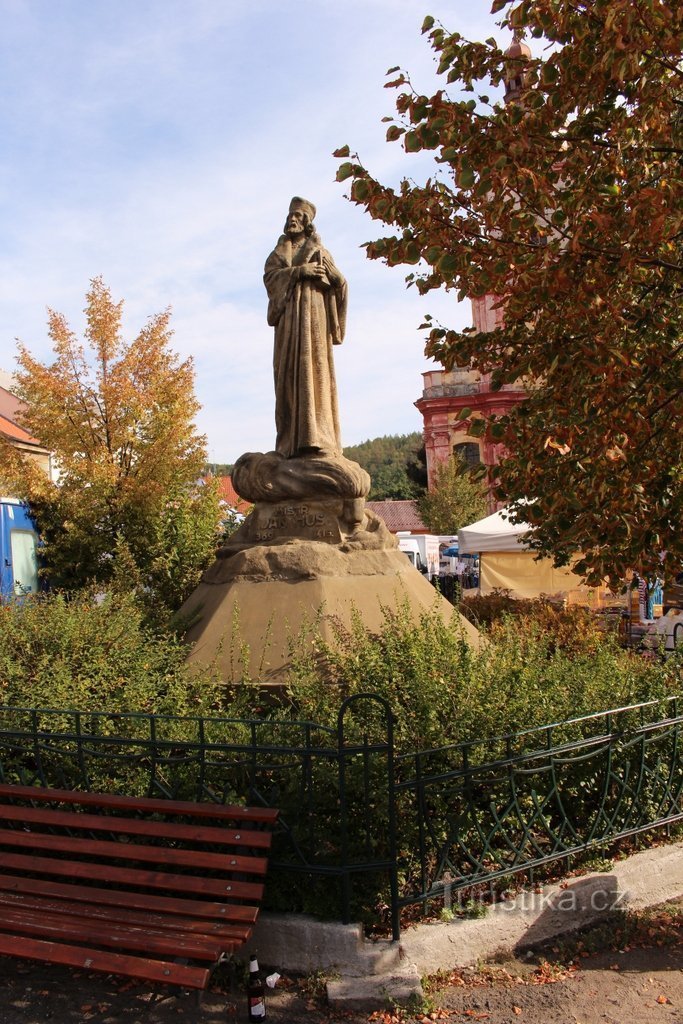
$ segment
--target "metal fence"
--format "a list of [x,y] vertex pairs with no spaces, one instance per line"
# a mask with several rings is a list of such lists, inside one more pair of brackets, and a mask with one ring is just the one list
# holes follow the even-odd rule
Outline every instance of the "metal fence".
[[413,904],[431,905],[456,891],[487,884],[646,830],[666,826],[683,819],[682,715],[676,698],[629,706],[502,737],[401,754],[394,749],[392,711],[384,697],[361,693],[342,702],[334,729],[310,722],[192,718],[0,708],[0,779],[10,781],[279,807],[282,816],[274,844],[268,892],[272,909],[298,908],[345,920],[384,904],[396,939],[402,909]]

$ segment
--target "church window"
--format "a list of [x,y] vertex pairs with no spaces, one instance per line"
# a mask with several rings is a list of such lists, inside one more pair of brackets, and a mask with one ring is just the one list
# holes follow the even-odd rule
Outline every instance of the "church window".
[[477,466],[482,462],[481,457],[479,444],[471,442],[464,442],[454,445],[453,451],[455,455],[462,459],[466,466],[471,467]]

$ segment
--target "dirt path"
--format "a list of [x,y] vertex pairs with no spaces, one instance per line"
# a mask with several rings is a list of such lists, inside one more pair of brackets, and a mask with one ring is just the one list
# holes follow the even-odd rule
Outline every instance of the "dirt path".
[[[267,1015],[271,1024],[328,1024],[339,1021],[348,1024],[388,1024],[480,1021],[493,1024],[683,1024],[683,901],[594,931],[576,942],[544,949],[533,955],[484,966],[478,971],[460,970],[430,980],[425,1005],[418,1011],[378,1009],[367,1013],[344,1014],[325,1007],[320,978],[296,979],[270,996]],[[195,995],[172,996],[150,1008],[150,992],[143,985],[0,957],[0,1024],[176,1024],[228,1024],[247,1021],[243,994],[211,993],[204,996],[199,1011]]]
[[533,954],[486,966],[478,971],[455,971],[446,979],[436,979],[432,999],[437,1019],[478,1020],[493,1024],[654,1024],[661,1022],[683,1023],[683,900],[644,914],[624,916],[563,944],[544,948]]
[[545,979],[522,982],[514,980],[522,975],[511,973],[526,965],[507,964],[510,976],[475,985],[452,987],[439,994],[435,1002],[448,1009],[446,1019],[457,1021],[482,1021],[488,1024],[638,1024],[683,1024],[683,949],[674,950],[650,949],[621,954],[600,954],[589,959],[576,971],[566,972],[549,970]]

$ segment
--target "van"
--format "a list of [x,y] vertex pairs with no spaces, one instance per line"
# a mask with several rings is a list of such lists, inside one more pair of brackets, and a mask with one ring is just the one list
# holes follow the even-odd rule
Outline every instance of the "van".
[[0,502],[0,600],[4,601],[29,594],[39,591],[38,534],[25,504],[16,499],[3,497]]
[[399,549],[405,552],[413,564],[423,573],[429,577],[439,575],[439,539],[436,535],[422,534],[414,534],[409,531],[397,531]]
[[399,531],[397,534],[399,550],[406,554],[412,565],[419,571],[426,574],[427,572],[427,566],[423,560],[420,548],[415,538],[408,532]]

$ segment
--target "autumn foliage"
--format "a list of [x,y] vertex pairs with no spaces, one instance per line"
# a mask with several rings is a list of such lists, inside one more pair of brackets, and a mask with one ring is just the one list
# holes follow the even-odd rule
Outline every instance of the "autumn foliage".
[[60,313],[49,310],[48,331],[56,358],[51,365],[43,365],[20,343],[17,393],[26,403],[22,424],[53,454],[60,478],[52,484],[35,464],[7,444],[3,448],[3,474],[16,494],[29,502],[45,544],[43,552],[52,585],[70,589],[92,582],[107,583],[123,570],[133,588],[137,584],[149,597],[169,608],[175,607],[198,580],[198,573],[214,550],[219,513],[215,489],[196,486],[205,461],[205,439],[197,434],[193,421],[199,407],[194,394],[194,375],[191,360],[180,361],[170,348],[170,311],[153,316],[130,344],[124,341],[121,330],[122,302],[115,302],[100,278],[91,281],[86,310],[85,349]]
[[[449,367],[470,366],[493,374],[493,388],[521,380],[529,389],[528,399],[508,415],[469,425],[507,448],[509,455],[497,469],[495,484],[501,501],[526,502],[518,516],[535,524],[538,545],[561,561],[579,553],[578,571],[591,580],[620,579],[633,567],[655,573],[663,551],[666,571],[674,571],[683,556],[683,401],[682,397],[683,183],[683,87],[681,18],[677,5],[657,0],[495,0],[506,47],[514,29],[531,42],[531,57],[518,45],[508,55],[494,39],[471,43],[427,17],[422,28],[435,52],[442,86],[431,95],[422,94],[398,68],[392,69],[388,86],[398,90],[396,119],[388,118],[387,140],[400,142],[407,154],[428,151],[434,154],[433,175],[420,184],[406,178],[397,190],[381,184],[344,146],[338,180],[350,180],[350,198],[394,231],[367,244],[368,257],[414,267],[407,280],[425,294],[438,287],[454,290],[460,299],[491,294],[504,309],[505,327],[479,334],[427,321],[427,353]],[[506,80],[513,85],[506,104],[499,96]]]

